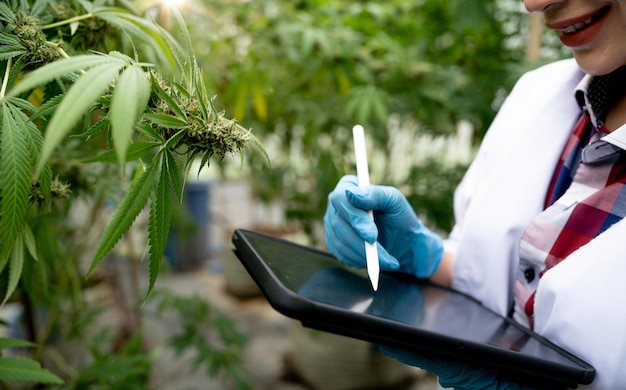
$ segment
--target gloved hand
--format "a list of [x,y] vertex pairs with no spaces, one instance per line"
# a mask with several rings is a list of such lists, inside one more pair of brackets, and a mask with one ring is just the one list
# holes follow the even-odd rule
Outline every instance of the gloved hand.
[[503,379],[499,379],[494,372],[478,367],[450,361],[438,358],[427,358],[423,356],[409,351],[382,346],[379,346],[380,349],[383,354],[396,359],[404,363],[421,368],[438,376],[439,384],[445,388],[452,388],[456,390],[514,390],[531,389],[531,387],[524,386]]
[[[380,267],[382,270],[399,271],[421,278],[426,278],[432,275],[438,267],[443,255],[443,243],[441,238],[423,225],[406,199],[399,190],[393,187],[372,185],[365,188],[358,187],[357,176],[347,175],[341,179],[334,190],[329,194],[327,208],[324,219],[326,234],[326,241],[330,252],[342,262],[353,267],[362,268],[366,266],[365,257],[364,240],[372,243],[377,241]],[[374,221],[367,215],[367,210],[373,210]]]

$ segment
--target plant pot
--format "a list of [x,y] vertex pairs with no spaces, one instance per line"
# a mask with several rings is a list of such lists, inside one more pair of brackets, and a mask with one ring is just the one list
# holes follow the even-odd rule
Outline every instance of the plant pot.
[[238,298],[243,299],[251,298],[260,296],[261,292],[259,288],[235,254],[231,250],[227,250],[222,256],[222,263],[225,281],[226,290],[232,295]]
[[209,257],[209,240],[210,214],[209,210],[210,194],[210,183],[198,181],[199,182],[189,182],[185,185],[183,207],[173,211],[172,225],[165,248],[165,255],[171,268],[178,271],[182,271],[194,268]]

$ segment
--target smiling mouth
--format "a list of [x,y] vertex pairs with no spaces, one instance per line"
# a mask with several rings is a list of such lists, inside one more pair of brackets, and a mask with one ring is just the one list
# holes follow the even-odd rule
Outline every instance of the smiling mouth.
[[598,11],[586,20],[582,22],[571,25],[561,30],[564,34],[572,34],[585,28],[589,25],[600,19],[602,17],[610,10],[610,6],[606,6]]

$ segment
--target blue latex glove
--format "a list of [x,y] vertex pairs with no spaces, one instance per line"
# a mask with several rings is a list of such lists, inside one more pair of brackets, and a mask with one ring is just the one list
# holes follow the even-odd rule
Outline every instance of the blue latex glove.
[[[381,270],[400,271],[421,278],[426,278],[432,275],[438,267],[443,255],[443,246],[442,239],[423,225],[402,193],[394,187],[373,185],[363,188],[358,187],[357,176],[347,175],[341,179],[334,190],[329,194],[327,209],[324,219],[326,234],[326,241],[330,252],[342,262],[353,267],[361,268],[366,267],[364,241],[377,242]],[[374,222],[368,215],[366,210],[374,210]]]
[[515,390],[532,389],[532,387],[527,387],[498,378],[494,372],[478,367],[468,365],[437,358],[427,358],[421,355],[404,350],[380,346],[381,353],[407,364],[418,367],[437,375],[441,386],[445,388],[452,388],[458,390]]

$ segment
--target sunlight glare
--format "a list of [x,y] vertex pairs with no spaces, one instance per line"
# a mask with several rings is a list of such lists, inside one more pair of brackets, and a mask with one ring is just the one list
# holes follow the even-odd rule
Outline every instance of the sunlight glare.
[[174,8],[178,8],[183,4],[184,0],[161,0],[163,4],[169,7]]

